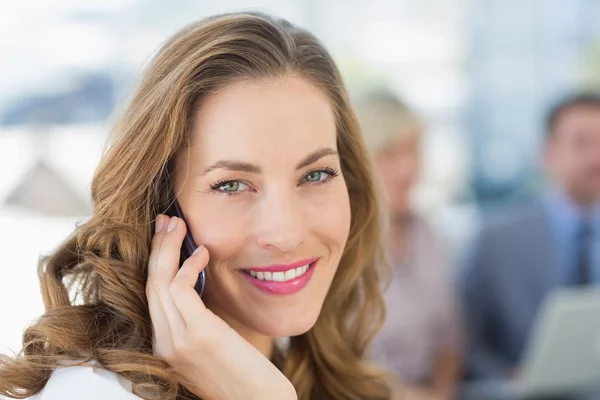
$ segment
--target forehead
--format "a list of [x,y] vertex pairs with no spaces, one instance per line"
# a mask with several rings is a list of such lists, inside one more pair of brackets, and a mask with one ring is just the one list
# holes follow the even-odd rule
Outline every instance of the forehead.
[[579,126],[588,126],[600,129],[600,105],[574,105],[561,112],[556,122],[556,129],[559,130],[567,128],[573,128]]
[[281,153],[286,157],[294,157],[296,152],[304,156],[306,152],[322,147],[331,147],[335,149],[337,136],[335,116],[330,101],[324,92],[306,80],[294,76],[265,81],[242,81],[234,83],[208,98],[196,111],[192,141],[194,149],[202,156],[203,161],[209,162],[221,157],[253,159],[273,154]]

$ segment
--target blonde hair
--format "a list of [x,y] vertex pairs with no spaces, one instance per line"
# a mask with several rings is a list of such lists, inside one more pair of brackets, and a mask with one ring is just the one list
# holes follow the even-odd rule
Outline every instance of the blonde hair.
[[369,151],[373,154],[378,154],[388,146],[398,141],[403,141],[420,142],[423,127],[422,122],[418,116],[405,104],[389,91],[377,90],[364,95],[360,99],[357,103],[356,110],[359,122]]
[[380,208],[373,178],[373,170],[339,73],[329,54],[311,34],[288,23],[260,14],[243,13],[217,16],[188,26],[166,43],[150,65],[137,91],[114,129],[111,145],[101,160],[91,185],[93,213],[55,252],[40,263],[39,272],[46,313],[24,332],[22,355],[0,358],[0,395],[21,398],[32,396],[43,388],[54,370],[62,364],[82,360],[95,360],[103,367],[133,382],[135,393],[143,393],[146,398],[175,399],[196,399],[180,383],[176,374],[165,362],[152,354],[152,328],[145,291],[150,243],[156,214],[164,212],[169,202],[167,167],[177,151],[189,143],[191,116],[206,97],[236,80],[299,76],[311,82],[326,93],[331,101],[337,122],[338,148],[351,202],[352,220],[347,246],[317,322],[307,333],[292,338],[282,369],[295,387],[300,399],[388,399],[390,395],[383,373],[364,360],[367,347],[383,321],[385,309],[379,282],[386,273],[382,256]]

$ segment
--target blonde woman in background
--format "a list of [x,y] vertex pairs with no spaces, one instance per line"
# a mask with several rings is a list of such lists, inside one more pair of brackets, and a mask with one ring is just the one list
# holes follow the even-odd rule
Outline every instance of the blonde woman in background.
[[411,205],[411,191],[417,182],[420,170],[420,155],[423,126],[418,117],[395,97],[388,92],[376,92],[364,97],[358,104],[358,117],[369,149],[374,157],[387,194],[389,210],[388,256],[392,266],[392,282],[386,293],[387,309],[386,323],[376,339],[374,348],[375,358],[394,372],[400,380],[410,386],[414,398],[441,399],[451,398],[460,375],[461,357],[461,347],[460,321],[449,258],[430,225]]

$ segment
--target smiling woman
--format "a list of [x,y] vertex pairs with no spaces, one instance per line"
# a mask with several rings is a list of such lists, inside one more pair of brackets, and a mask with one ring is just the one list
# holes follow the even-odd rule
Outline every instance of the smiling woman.
[[[0,359],[0,394],[16,398],[63,399],[151,399],[391,399],[385,375],[364,360],[366,350],[384,317],[380,288],[383,271],[379,208],[371,166],[341,80],[331,57],[311,34],[286,22],[258,14],[231,14],[211,18],[186,28],[169,41],[158,54],[114,132],[113,141],[96,172],[92,185],[93,218],[78,227],[71,238],[39,266],[46,312],[25,334],[23,355],[15,358]],[[187,234],[200,246],[179,268],[180,248]],[[186,219],[163,215],[175,199]],[[202,297],[193,289],[201,270],[206,276]],[[76,285],[77,298],[68,298],[68,286]],[[287,346],[276,346],[277,338],[289,338]]]
[[[331,103],[321,90],[305,79],[289,72],[281,77],[234,83],[209,98],[197,111],[192,129],[191,146],[176,159],[178,172],[190,167],[190,175],[180,174],[174,181],[175,192],[188,220],[193,237],[207,248],[211,257],[211,266],[206,269],[207,283],[203,300],[207,307],[215,312],[247,339],[265,336],[261,348],[269,349],[272,337],[295,336],[306,332],[316,321],[345,247],[350,225],[350,210],[348,190],[339,171],[341,167],[337,150],[337,130]],[[271,282],[278,281],[282,274],[286,282],[266,283],[263,272],[271,272]],[[307,273],[296,278],[294,269],[308,265]],[[273,298],[273,293],[285,293],[289,296]],[[257,278],[243,271],[256,271]],[[258,271],[264,277],[258,280]]]

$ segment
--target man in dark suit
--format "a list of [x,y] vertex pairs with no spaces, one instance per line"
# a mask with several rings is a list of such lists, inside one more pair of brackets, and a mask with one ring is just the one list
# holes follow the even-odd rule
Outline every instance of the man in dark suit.
[[550,111],[547,121],[547,132],[544,145],[544,166],[554,186],[532,204],[504,215],[497,221],[487,223],[480,231],[467,263],[461,283],[464,303],[468,342],[467,347],[467,372],[471,380],[509,380],[515,375],[536,314],[546,295],[555,288],[573,285],[600,284],[600,96],[580,95],[565,100]]

